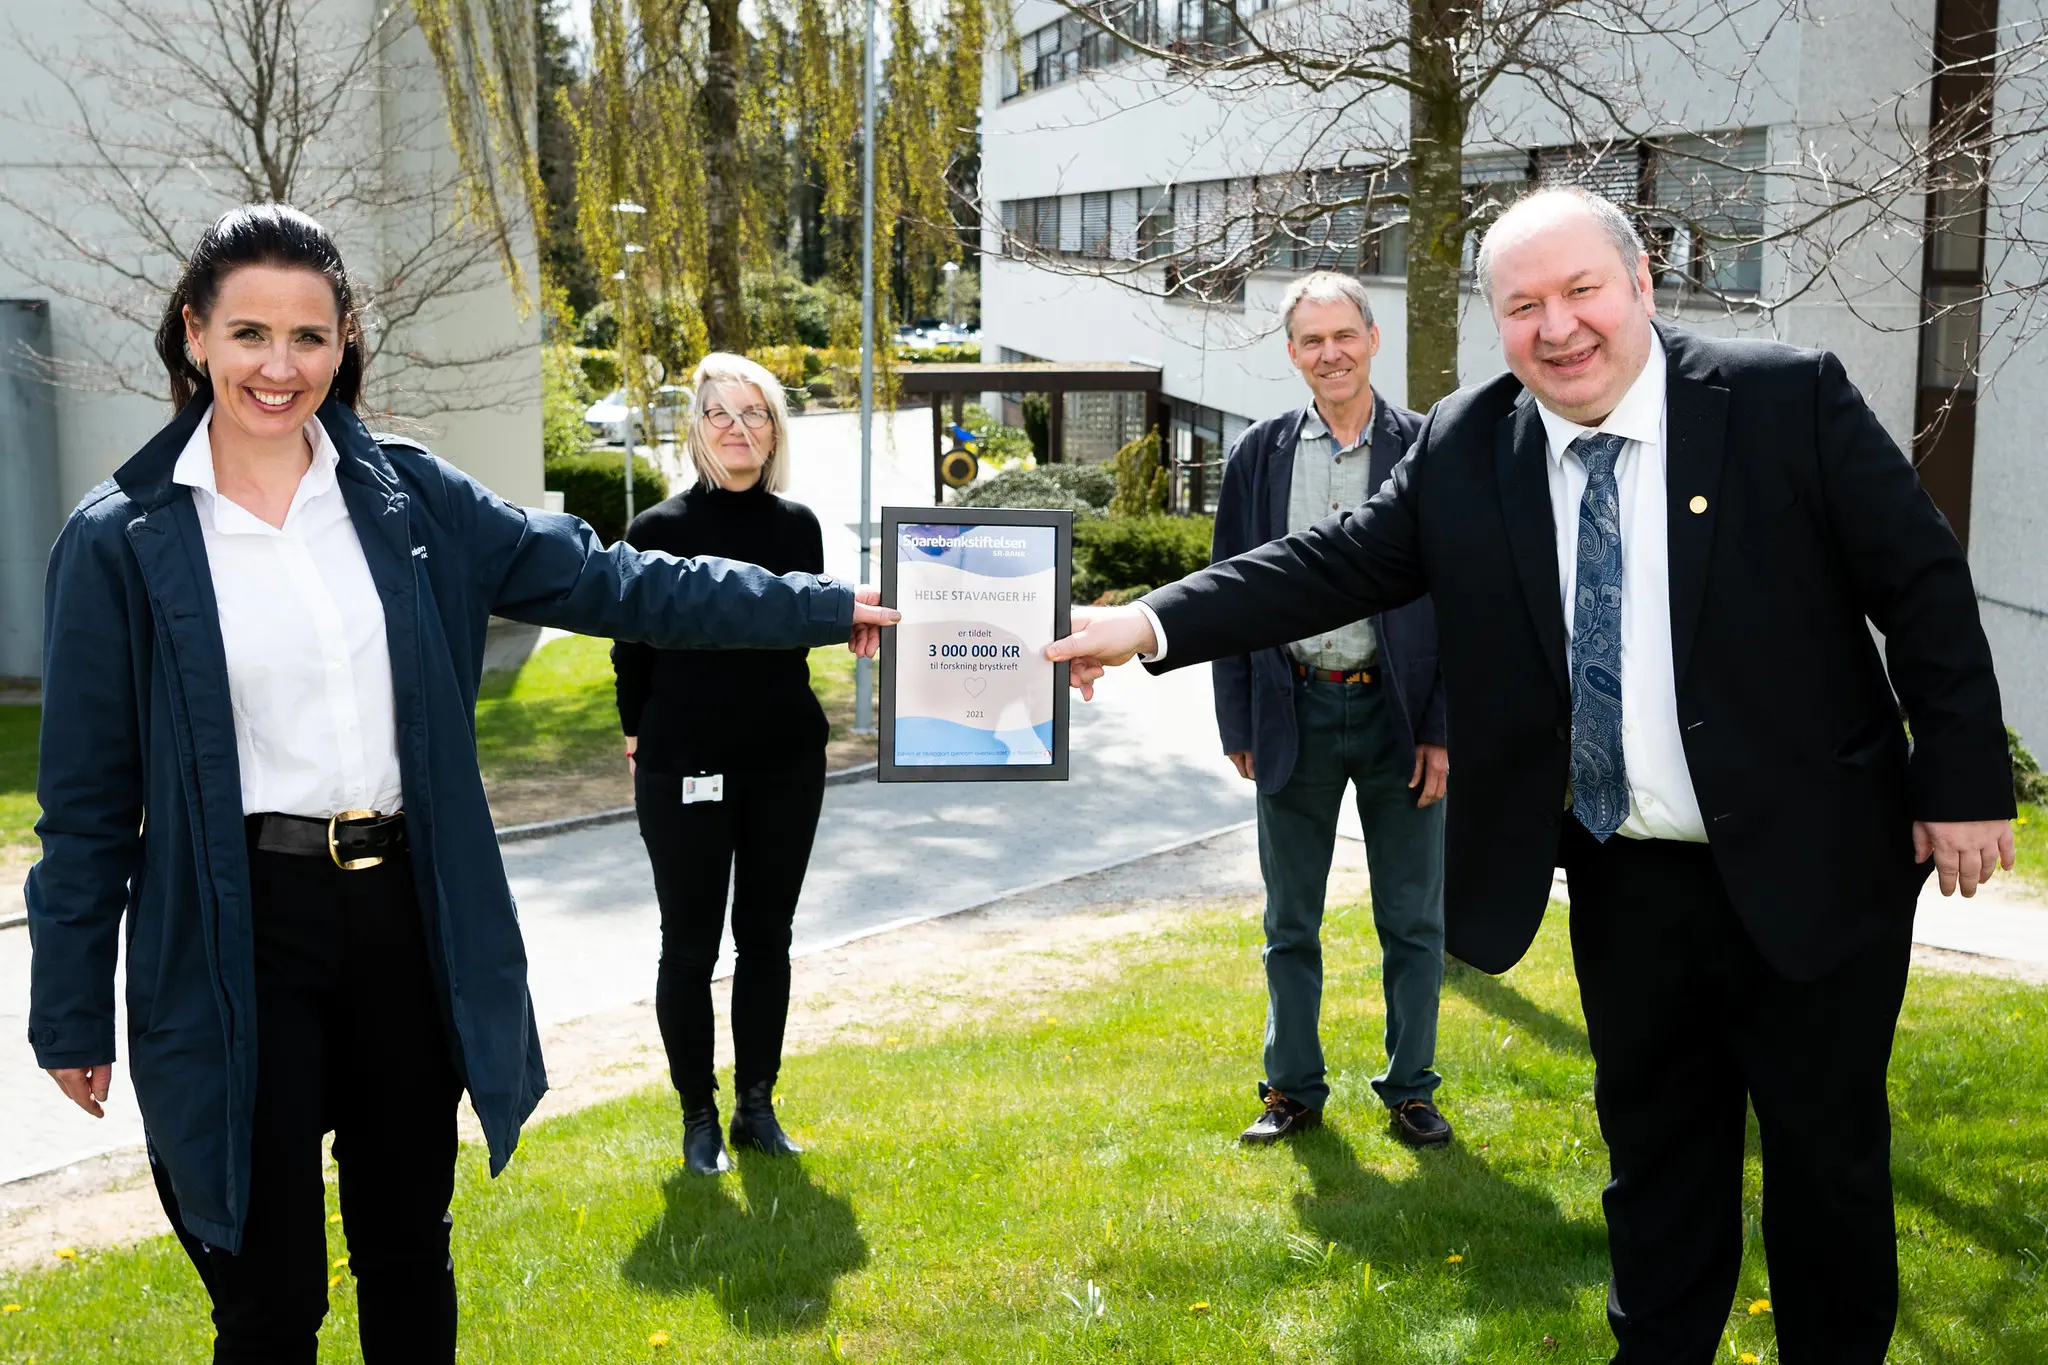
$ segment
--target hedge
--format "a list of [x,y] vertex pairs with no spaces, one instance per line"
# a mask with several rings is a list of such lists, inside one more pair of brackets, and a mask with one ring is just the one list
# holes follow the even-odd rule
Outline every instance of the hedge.
[[1153,515],[1077,523],[1074,530],[1073,598],[1088,604],[1111,592],[1167,584],[1208,565],[1213,531],[1213,518]]
[[1115,472],[1104,466],[1088,464],[1062,465],[1039,465],[1033,468],[1005,471],[971,486],[955,506],[1074,510],[1078,521],[1103,517],[1116,490]]
[[[607,545],[625,537],[623,452],[593,451],[577,456],[550,459],[544,464],[545,488],[563,493],[566,512],[586,520]],[[634,481],[635,513],[651,507],[668,496],[667,480],[648,458],[636,455]]]

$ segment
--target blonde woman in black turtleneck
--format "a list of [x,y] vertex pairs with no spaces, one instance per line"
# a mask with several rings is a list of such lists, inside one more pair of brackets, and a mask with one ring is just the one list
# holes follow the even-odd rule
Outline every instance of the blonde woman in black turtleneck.
[[[656,995],[658,1019],[683,1114],[685,1162],[691,1171],[711,1175],[730,1169],[718,1123],[711,986],[731,887],[736,961],[731,1010],[736,1058],[731,1142],[778,1156],[799,1151],[777,1123],[773,1102],[789,998],[791,927],[821,809],[828,721],[810,688],[806,650],[665,650],[620,641],[613,649],[617,696],[640,828],[651,862],[660,909],[662,944]],[[743,560],[776,572],[823,572],[822,536],[811,510],[776,495],[787,482],[787,417],[782,387],[762,366],[737,355],[714,352],[697,366],[686,440],[698,481],[635,518],[626,537],[635,549]],[[722,777],[722,798],[684,802],[686,777]]]

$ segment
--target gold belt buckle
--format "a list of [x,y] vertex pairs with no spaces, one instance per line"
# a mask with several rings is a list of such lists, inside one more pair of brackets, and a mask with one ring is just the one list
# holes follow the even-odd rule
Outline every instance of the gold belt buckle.
[[327,841],[331,860],[342,870],[363,870],[379,866],[384,860],[382,856],[370,856],[344,861],[339,852],[336,834],[336,825],[341,821],[379,818],[379,813],[371,810],[347,810],[330,817],[328,822]]

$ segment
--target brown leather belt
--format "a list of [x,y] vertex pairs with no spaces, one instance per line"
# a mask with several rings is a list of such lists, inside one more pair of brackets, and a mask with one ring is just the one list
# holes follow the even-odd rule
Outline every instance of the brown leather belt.
[[343,870],[360,870],[377,866],[387,857],[404,853],[407,848],[406,822],[402,811],[385,816],[373,811],[351,810],[323,819],[276,813],[265,813],[248,817],[259,850],[291,855],[327,858]]
[[1296,662],[1293,666],[1297,678],[1319,681],[1360,684],[1372,684],[1377,676],[1371,669],[1361,669],[1350,672],[1309,668]]

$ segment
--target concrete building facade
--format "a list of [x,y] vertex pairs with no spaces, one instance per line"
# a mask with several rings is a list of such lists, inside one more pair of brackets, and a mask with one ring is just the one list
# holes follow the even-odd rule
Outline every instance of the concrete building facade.
[[[1930,0],[1883,6],[1827,0],[1751,33],[1742,25],[1774,7],[1729,7],[1740,16],[1687,42],[1640,44],[1612,58],[1638,100],[1630,124],[1652,135],[1617,143],[1617,130],[1569,122],[1524,91],[1502,90],[1477,112],[1465,151],[1467,190],[1510,197],[1524,185],[1574,181],[1673,212],[1642,220],[1660,264],[1659,310],[1675,323],[1715,334],[1763,336],[1835,351],[1968,544],[2013,723],[2048,748],[2048,464],[2028,430],[2034,398],[2048,384],[2048,346],[2027,346],[2019,328],[1980,337],[1978,311],[1941,309],[1942,288],[1969,298],[1969,274],[1935,275],[1933,265],[1971,266],[1954,245],[1912,232],[1827,230],[1826,240],[1729,249],[1667,229],[1710,192],[1727,235],[1790,218],[1813,186],[1796,167],[1824,162],[1852,177],[1926,132],[1937,38],[1960,25],[1982,29],[1986,5]],[[1019,41],[984,64],[983,343],[989,358],[1140,362],[1161,367],[1179,506],[1212,504],[1223,455],[1247,423],[1306,401],[1278,331],[1277,303],[1290,281],[1308,267],[1344,268],[1365,281],[1383,337],[1372,380],[1387,400],[1407,402],[1404,245],[1396,227],[1369,246],[1343,249],[1358,226],[1257,258],[1230,293],[1204,301],[1172,290],[1174,232],[1232,218],[1212,205],[1255,203],[1274,180],[1369,166],[1406,119],[1407,94],[1389,89],[1336,117],[1297,86],[1186,79],[1162,62],[1115,49],[1051,0],[1016,0],[1010,21]],[[2015,184],[1993,186],[1989,237],[2045,241],[2036,156],[2013,155]],[[1215,39],[1217,7],[1202,0],[1111,0],[1122,24],[1140,14],[1162,47]],[[1467,288],[1460,297],[1458,379],[1473,383],[1503,368],[1487,307]],[[1314,3],[1237,4],[1252,26],[1315,23]],[[1820,250],[1831,259],[1826,288],[1800,290]],[[1928,416],[1945,402],[1961,415],[1930,438]],[[1232,226],[1215,233],[1227,253]]]
[[[0,332],[0,466],[6,494],[32,489],[35,508],[10,510],[0,558],[0,676],[30,676],[39,653],[41,563],[66,511],[146,440],[170,416],[147,322],[162,309],[162,283],[175,275],[174,243],[187,247],[213,218],[243,198],[196,147],[188,165],[163,153],[182,128],[199,128],[222,115],[207,107],[123,108],[136,87],[94,77],[94,70],[163,66],[137,35],[112,29],[95,6],[42,6],[16,28],[33,42],[0,44],[0,290],[15,312]],[[311,0],[291,6],[307,47],[303,60],[315,81],[384,23],[397,25],[306,145],[310,201],[296,204],[332,229],[354,277],[383,290],[368,314],[383,355],[368,375],[370,423],[411,434],[513,502],[541,504],[539,315],[519,306],[494,255],[463,236],[452,193],[457,168],[431,57],[404,7],[373,0]],[[164,0],[145,6],[179,42],[207,43],[197,0]],[[131,187],[140,185],[163,218],[158,241],[138,232]],[[122,150],[109,162],[82,133],[88,123]]]

